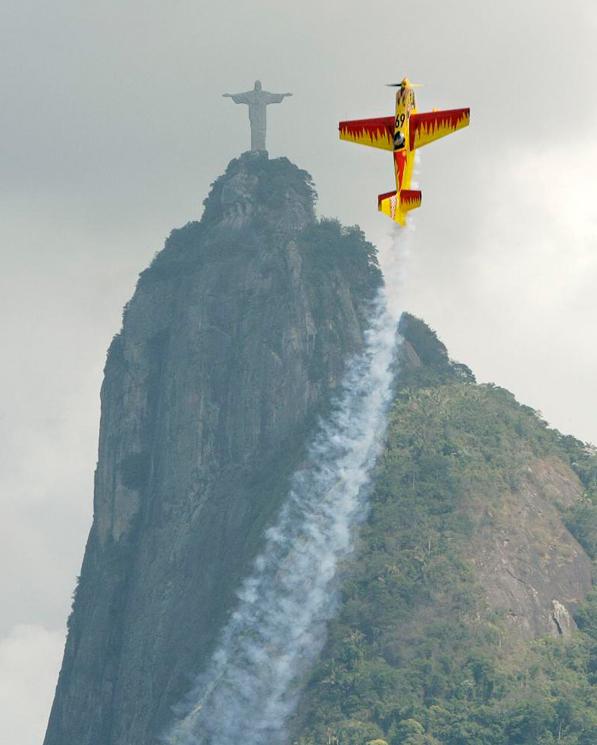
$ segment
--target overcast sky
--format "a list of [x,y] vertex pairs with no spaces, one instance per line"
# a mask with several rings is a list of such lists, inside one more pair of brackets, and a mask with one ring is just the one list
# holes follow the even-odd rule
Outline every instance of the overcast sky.
[[172,228],[199,217],[209,185],[250,142],[246,110],[220,95],[249,89],[258,77],[269,91],[295,94],[269,110],[269,156],[284,155],[311,172],[319,189],[319,213],[361,226],[372,241],[390,247],[393,225],[376,211],[376,195],[394,187],[389,154],[337,141],[337,120],[392,114],[394,93],[383,85],[407,76],[426,85],[417,92],[419,109],[472,106],[471,128],[423,150],[418,177],[423,196],[405,275],[403,306],[434,326],[454,357],[470,365],[480,380],[506,386],[560,430],[597,443],[597,346],[594,333],[597,317],[596,99],[595,92],[597,8],[593,0],[517,0],[319,1],[95,0],[2,0],[0,7],[0,245],[2,251],[0,405],[0,741],[24,745],[41,743],[62,651],[65,622],[90,523],[99,416],[99,391],[105,352],[137,279]]

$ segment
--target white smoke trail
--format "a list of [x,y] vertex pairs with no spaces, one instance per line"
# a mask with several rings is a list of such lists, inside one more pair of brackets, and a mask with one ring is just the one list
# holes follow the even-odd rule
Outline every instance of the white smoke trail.
[[265,547],[239,594],[239,603],[204,674],[200,675],[179,712],[180,717],[163,739],[169,745],[267,745],[284,742],[285,725],[296,706],[301,682],[324,646],[327,621],[333,616],[337,603],[337,573],[339,562],[351,552],[355,528],[366,515],[367,493],[372,467],[382,447],[391,395],[397,339],[397,314],[389,312],[384,290],[375,303],[363,353],[350,362],[333,413],[321,427],[309,450],[305,466],[292,477],[290,493],[274,527],[267,530]]

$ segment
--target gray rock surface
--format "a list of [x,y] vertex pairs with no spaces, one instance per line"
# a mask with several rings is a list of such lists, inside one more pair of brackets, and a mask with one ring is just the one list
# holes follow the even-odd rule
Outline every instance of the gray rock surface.
[[245,154],[230,164],[225,175],[214,183],[202,220],[174,231],[150,268],[141,274],[134,297],[125,309],[123,327],[110,346],[103,385],[99,456],[95,480],[94,514],[45,745],[148,745],[154,743],[212,647],[262,539],[263,531],[285,495],[288,476],[301,459],[308,433],[328,404],[348,357],[362,346],[367,306],[381,280],[371,247],[357,230],[346,230],[331,222],[317,223],[313,210],[314,194],[309,176],[285,159],[269,160],[265,154]]
[[493,508],[473,541],[472,559],[478,580],[484,589],[489,607],[504,614],[514,635],[520,638],[530,639],[545,635],[566,635],[576,627],[572,615],[592,586],[591,563],[589,557],[564,525],[560,508],[571,506],[582,498],[583,488],[578,478],[567,464],[554,456],[535,460],[527,466],[525,476],[514,491],[503,493],[499,505]]

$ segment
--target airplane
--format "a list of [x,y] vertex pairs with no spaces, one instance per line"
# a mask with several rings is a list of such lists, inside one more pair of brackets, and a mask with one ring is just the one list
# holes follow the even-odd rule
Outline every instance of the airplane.
[[397,86],[395,116],[345,121],[339,122],[340,139],[393,152],[396,186],[396,190],[378,195],[378,210],[387,215],[400,225],[405,226],[407,213],[421,205],[422,198],[421,191],[410,189],[414,165],[415,150],[431,142],[467,126],[470,120],[470,108],[465,108],[424,113],[417,113],[414,89],[417,85],[405,78],[399,83],[389,84],[391,88]]

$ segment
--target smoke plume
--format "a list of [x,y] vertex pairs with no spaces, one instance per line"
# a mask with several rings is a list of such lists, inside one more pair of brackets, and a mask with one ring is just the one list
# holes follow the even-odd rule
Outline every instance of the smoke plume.
[[373,306],[364,351],[350,362],[332,413],[321,425],[311,445],[305,465],[292,478],[290,492],[274,526],[267,530],[264,548],[239,593],[239,602],[205,671],[199,676],[183,704],[177,708],[177,720],[162,740],[168,745],[260,745],[284,742],[286,722],[295,708],[303,680],[325,643],[326,625],[337,607],[337,577],[339,564],[351,552],[356,528],[366,515],[371,470],[382,447],[391,395],[397,345],[397,311],[389,312],[385,291],[381,291]]

